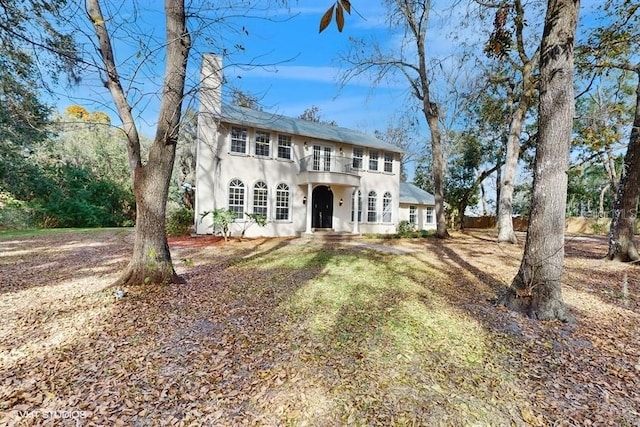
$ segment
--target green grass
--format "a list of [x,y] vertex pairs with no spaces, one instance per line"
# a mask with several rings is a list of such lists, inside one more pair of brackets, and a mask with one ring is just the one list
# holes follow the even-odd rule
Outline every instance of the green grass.
[[505,416],[493,396],[497,388],[512,389],[513,380],[502,365],[509,355],[508,347],[485,329],[472,315],[449,303],[445,297],[437,292],[438,286],[450,286],[444,273],[415,257],[341,248],[320,248],[289,246],[236,265],[242,270],[251,271],[253,276],[268,276],[264,286],[280,287],[283,295],[278,311],[285,316],[297,349],[305,349],[305,366],[313,365],[310,376],[330,365],[350,376],[336,387],[330,376],[320,376],[312,380],[320,387],[324,387],[332,402],[359,404],[358,413],[372,420],[378,416],[368,412],[366,403],[387,396],[395,414],[408,424],[445,409],[453,421],[482,422],[500,420]]
[[107,228],[50,228],[30,229],[0,230],[0,239],[9,238],[27,238],[43,236],[48,236],[57,234],[78,233],[97,233],[107,231],[119,231],[119,230],[127,232],[131,230],[131,228],[126,228],[111,227]]

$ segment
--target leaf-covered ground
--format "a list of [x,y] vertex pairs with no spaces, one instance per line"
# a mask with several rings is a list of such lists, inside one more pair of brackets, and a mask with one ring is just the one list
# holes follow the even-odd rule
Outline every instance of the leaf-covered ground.
[[491,233],[458,234],[451,240],[359,241],[331,243],[293,239],[264,239],[223,242],[208,238],[174,239],[171,243],[176,270],[187,279],[187,284],[132,288],[118,301],[109,285],[126,263],[134,238],[129,230],[94,230],[0,237],[0,425],[182,426],[219,425],[315,426],[348,425],[509,426],[640,425],[640,268],[603,261],[606,245],[601,238],[568,237],[564,295],[578,321],[576,325],[532,321],[490,304],[499,289],[510,281],[518,269],[522,248],[496,244]]

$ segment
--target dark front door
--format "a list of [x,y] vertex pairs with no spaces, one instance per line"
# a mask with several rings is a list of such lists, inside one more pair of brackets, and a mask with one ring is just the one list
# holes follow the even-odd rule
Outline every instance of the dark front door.
[[312,228],[332,228],[333,204],[333,194],[329,186],[318,186],[313,190],[312,197]]

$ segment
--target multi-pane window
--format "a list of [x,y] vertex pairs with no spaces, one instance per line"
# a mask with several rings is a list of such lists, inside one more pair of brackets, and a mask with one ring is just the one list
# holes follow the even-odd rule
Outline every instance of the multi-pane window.
[[256,131],[255,140],[255,156],[263,156],[267,157],[270,156],[270,135],[268,132],[260,131]]
[[247,142],[247,129],[245,128],[232,127],[231,132],[231,152],[233,153],[246,154]]
[[391,153],[385,153],[384,156],[384,171],[387,172],[393,172],[393,154]]
[[276,187],[276,220],[289,220],[289,209],[290,195],[289,188],[286,184],[282,183]]
[[362,209],[363,211],[362,195],[360,190],[358,190],[353,192],[352,197],[351,220],[353,222],[355,218],[355,210],[356,204],[357,202],[358,210],[357,208],[358,213],[358,217],[357,222],[361,222],[362,220]]
[[427,207],[426,210],[425,215],[425,219],[426,223],[430,224],[434,223],[434,212],[432,207]]
[[291,160],[291,135],[286,135],[278,134],[278,145],[277,158]]
[[417,207],[415,206],[410,206],[409,209],[409,223],[413,224],[417,224]]
[[245,187],[243,182],[237,179],[235,179],[230,182],[229,187],[229,192],[228,205],[229,211],[233,212],[237,219],[242,219],[244,215],[244,209]]
[[266,217],[267,215],[268,192],[267,185],[263,181],[259,181],[254,185],[253,198],[253,213],[255,214],[262,215]]
[[363,167],[363,149],[361,148],[355,147],[353,148],[352,167],[357,170],[361,170]]
[[377,220],[377,195],[375,191],[370,191],[368,195],[368,202],[367,221],[370,222],[376,222]]
[[373,171],[377,171],[378,169],[378,159],[379,155],[377,151],[370,150],[369,153],[369,170]]
[[383,214],[382,218],[383,222],[384,222],[388,223],[392,221],[392,197],[390,192],[385,192],[383,196]]

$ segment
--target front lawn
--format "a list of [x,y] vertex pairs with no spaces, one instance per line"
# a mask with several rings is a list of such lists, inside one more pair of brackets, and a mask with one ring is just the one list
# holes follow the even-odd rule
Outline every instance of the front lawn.
[[132,230],[100,230],[93,233],[75,232],[0,236],[0,423],[23,425],[100,425],[496,425],[636,425],[640,417],[639,268],[605,262],[606,243],[596,238],[568,238],[564,295],[579,323],[575,325],[532,321],[493,305],[490,301],[517,271],[522,248],[496,244],[488,233],[458,234],[454,239],[368,240],[326,243],[295,239],[255,239],[225,243],[211,239],[172,239],[173,262],[188,284],[127,289],[126,297],[116,300],[109,285],[126,264],[132,241]]

